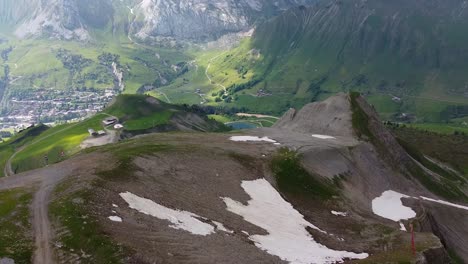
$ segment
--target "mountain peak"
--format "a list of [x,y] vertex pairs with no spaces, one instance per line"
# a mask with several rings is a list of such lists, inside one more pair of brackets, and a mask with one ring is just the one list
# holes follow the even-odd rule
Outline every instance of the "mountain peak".
[[280,129],[284,129],[306,134],[319,134],[336,136],[351,137],[353,136],[352,119],[350,100],[348,94],[342,93],[321,102],[312,103],[305,105],[302,109],[298,111],[294,109],[289,110],[273,127]]

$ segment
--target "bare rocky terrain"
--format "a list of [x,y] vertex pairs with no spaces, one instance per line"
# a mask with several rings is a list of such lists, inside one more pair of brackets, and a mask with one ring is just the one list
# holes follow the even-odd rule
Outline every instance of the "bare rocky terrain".
[[[245,182],[264,178],[310,223],[327,233],[311,228],[307,230],[314,240],[330,249],[370,253],[369,258],[362,260],[345,259],[345,263],[396,263],[407,260],[422,263],[448,263],[448,251],[454,252],[463,260],[468,259],[465,245],[468,231],[463,223],[468,216],[467,210],[412,198],[402,199],[403,204],[417,211],[417,217],[403,222],[407,227],[412,222],[416,231],[417,257],[411,257],[411,233],[400,231],[399,223],[374,215],[371,202],[385,191],[392,190],[414,197],[424,196],[436,199],[445,199],[429,191],[417,178],[393,165],[396,160],[409,169],[412,159],[385,128],[381,126],[371,107],[361,100],[342,94],[324,102],[310,105],[298,112],[290,111],[274,127],[236,133],[194,133],[184,132],[151,134],[90,150],[62,163],[39,170],[13,176],[0,181],[0,189],[35,185],[38,189],[33,201],[33,219],[36,243],[35,263],[103,263],[100,253],[93,250],[91,238],[70,243],[65,238],[76,234],[68,219],[79,219],[82,232],[88,233],[87,222],[95,223],[96,233],[101,234],[120,249],[108,256],[117,257],[122,263],[286,263],[280,257],[259,247],[252,239],[253,235],[268,236],[268,231],[250,222],[246,218],[227,210],[223,197],[227,197],[244,205],[252,199],[240,185]],[[300,154],[300,165],[316,182],[317,186],[328,186],[334,193],[329,197],[316,196],[301,192],[291,192],[279,185],[278,174],[273,168],[281,152],[287,148]],[[214,233],[207,235],[197,235],[180,228],[175,228],[172,222],[133,210],[120,194],[127,192],[148,199],[166,208],[193,213],[199,221],[212,226]],[[356,101],[367,115],[367,127],[379,140],[364,137],[356,130],[352,108]],[[68,198],[85,210],[74,213],[71,209],[64,215],[48,213],[50,204],[65,205]],[[256,136],[277,142],[236,142],[229,139],[233,136]],[[346,216],[333,215],[332,211],[346,212]],[[116,217],[121,221],[111,221],[110,216]],[[463,201],[453,201],[463,206]]]

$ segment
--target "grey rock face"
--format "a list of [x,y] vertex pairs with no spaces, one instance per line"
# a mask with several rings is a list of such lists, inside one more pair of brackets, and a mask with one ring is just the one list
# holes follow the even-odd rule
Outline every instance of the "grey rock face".
[[181,39],[201,40],[214,39],[219,37],[227,33],[237,32],[249,29],[258,21],[280,12],[282,10],[298,5],[311,3],[315,0],[286,0],[273,2],[266,0],[171,0],[164,1],[151,0],[143,0],[134,7],[133,9],[136,14],[136,23],[133,24],[132,30],[136,36],[143,39],[152,36],[156,36],[171,37]]
[[142,39],[153,37],[167,37],[176,39],[201,41],[216,39],[228,33],[238,32],[251,29],[257,22],[270,17],[290,7],[311,3],[317,0],[281,0],[277,1],[263,0],[123,0],[119,1],[107,0],[2,0],[0,4],[0,23],[12,25],[17,36],[23,38],[42,36],[64,39],[71,39],[86,40],[90,38],[89,31],[96,28],[102,29],[109,25],[113,28],[126,28],[132,36]]

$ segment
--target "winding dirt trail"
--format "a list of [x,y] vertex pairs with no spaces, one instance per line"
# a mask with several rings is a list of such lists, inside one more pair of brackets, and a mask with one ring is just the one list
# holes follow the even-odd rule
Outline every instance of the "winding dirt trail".
[[33,215],[33,226],[35,238],[35,242],[36,250],[34,256],[33,263],[40,264],[53,263],[54,261],[51,245],[50,244],[52,240],[53,235],[52,234],[51,225],[48,216],[48,209],[49,197],[54,185],[55,184],[47,184],[45,180],[41,185],[34,197],[32,205]]
[[220,87],[225,91],[223,92],[227,93],[227,89],[224,85],[214,82],[210,76],[209,75],[209,70],[213,61],[215,60],[226,53],[227,51],[224,52],[210,59],[205,71],[205,75],[211,84],[215,84],[213,85]]
[[22,148],[18,149],[18,151],[17,151],[11,156],[10,157],[7,161],[4,168],[4,177],[9,177],[15,174],[12,168],[12,164],[11,166],[12,161],[17,154],[18,153],[22,150],[23,146]]
[[[35,241],[35,249],[33,261],[34,264],[52,264],[56,263],[51,242],[54,236],[50,223],[48,207],[51,194],[57,184],[62,180],[71,174],[73,170],[83,166],[82,164],[93,165],[88,163],[77,162],[77,159],[69,160],[43,168],[23,173],[17,174],[13,171],[11,163],[15,156],[25,148],[21,147],[10,157],[4,169],[5,177],[0,180],[0,191],[16,188],[33,187],[38,187],[34,195],[31,207],[32,223]],[[62,131],[75,126],[76,125],[61,130],[42,139],[34,142],[31,145],[39,142]],[[105,116],[113,116],[106,114],[101,114]]]
[[48,206],[50,194],[57,182],[58,182],[67,175],[65,172],[56,171],[50,169],[43,171],[37,171],[25,174],[20,174],[0,180],[0,191],[15,188],[22,188],[26,187],[39,186],[33,198],[31,207],[32,219],[32,223],[35,240],[35,249],[33,263],[38,264],[51,264],[55,263],[53,255],[53,251],[50,244],[52,236],[50,221],[48,217]]
[[68,176],[72,175],[73,171],[85,167],[92,167],[95,165],[87,160],[82,161],[80,156],[69,160],[40,169],[24,173],[13,175],[7,178],[0,179],[0,191],[18,188],[28,188],[35,187],[36,189],[31,206],[32,222],[33,230],[35,241],[35,250],[33,260],[33,264],[52,264],[56,263],[52,244],[54,237],[49,217],[49,204],[51,200],[51,195],[56,185]]

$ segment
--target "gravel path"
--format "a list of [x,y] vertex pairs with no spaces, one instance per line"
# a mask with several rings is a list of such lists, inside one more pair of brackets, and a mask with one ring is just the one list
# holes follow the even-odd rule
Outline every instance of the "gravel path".
[[34,254],[33,263],[38,264],[52,264],[56,262],[51,244],[53,237],[50,220],[48,216],[48,208],[51,194],[57,184],[69,175],[82,164],[88,164],[92,166],[89,162],[80,162],[80,156],[72,161],[67,161],[41,169],[14,175],[0,179],[0,191],[17,188],[32,187],[38,187],[32,201],[32,223],[35,240],[35,244],[36,248]]

